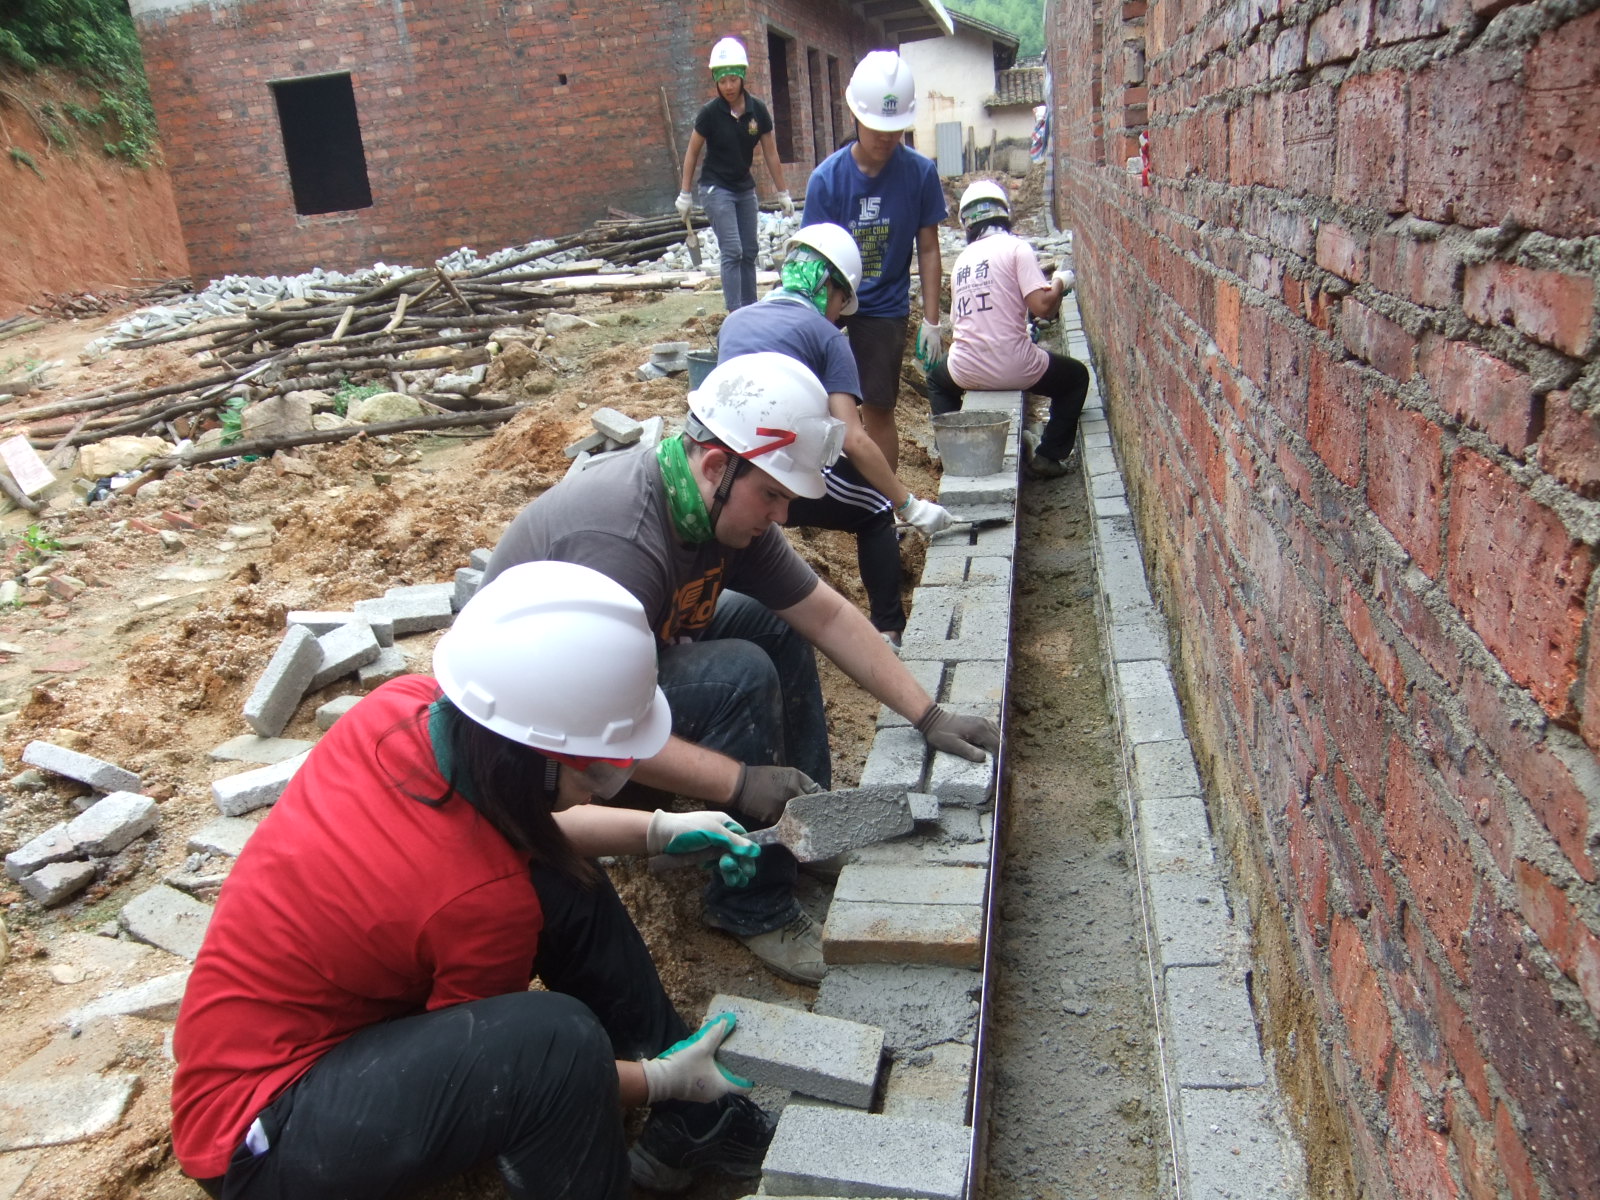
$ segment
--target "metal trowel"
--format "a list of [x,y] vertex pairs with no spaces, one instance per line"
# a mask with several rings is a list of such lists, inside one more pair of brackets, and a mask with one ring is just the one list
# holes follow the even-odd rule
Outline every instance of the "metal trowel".
[[[801,795],[789,800],[781,817],[773,826],[747,834],[751,840],[762,846],[783,845],[802,863],[815,862],[910,832],[914,824],[906,789],[887,786],[873,786]],[[709,850],[703,855],[656,855],[649,860],[652,871],[668,870],[681,866],[694,865],[714,855]]]

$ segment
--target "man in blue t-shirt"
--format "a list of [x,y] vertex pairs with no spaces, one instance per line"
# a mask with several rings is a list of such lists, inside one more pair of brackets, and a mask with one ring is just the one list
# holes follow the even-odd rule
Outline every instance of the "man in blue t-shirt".
[[909,315],[910,265],[915,252],[922,291],[922,318],[916,342],[916,356],[926,369],[941,357],[942,344],[940,331],[942,266],[937,228],[948,212],[934,162],[901,144],[903,135],[915,120],[915,83],[909,66],[894,51],[873,51],[858,64],[845,95],[857,123],[857,140],[829,156],[812,174],[807,187],[804,224],[828,222],[847,228],[860,248],[863,269],[858,312],[845,319],[845,328],[861,375],[864,425],[893,471],[898,466],[898,438],[894,412]]

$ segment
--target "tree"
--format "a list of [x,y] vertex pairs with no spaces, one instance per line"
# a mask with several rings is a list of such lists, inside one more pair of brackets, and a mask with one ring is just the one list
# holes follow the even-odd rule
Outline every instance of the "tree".
[[947,8],[1006,30],[1019,38],[1019,57],[1034,57],[1044,54],[1044,35],[1043,26],[1044,0],[956,0],[946,4]]

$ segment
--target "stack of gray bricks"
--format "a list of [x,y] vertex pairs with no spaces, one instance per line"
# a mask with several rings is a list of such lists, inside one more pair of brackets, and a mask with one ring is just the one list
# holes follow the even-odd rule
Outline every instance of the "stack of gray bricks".
[[[1184,1197],[1298,1197],[1301,1172],[1289,1170],[1296,1152],[1281,1117],[1285,1110],[1264,1065],[1243,974],[1249,951],[1233,917],[1209,826],[1204,797],[1171,671],[1167,625],[1147,586],[1141,549],[1100,395],[1093,385],[1080,424],[1085,484],[1093,514],[1093,546],[1098,576],[1097,613],[1101,627],[1108,694],[1120,728],[1125,800],[1131,820],[1156,989],[1156,1016],[1161,1029],[1162,1069],[1177,1188]],[[1073,298],[1062,306],[1070,355],[1087,363],[1092,357]]]
[[[792,1102],[785,1107],[764,1167],[762,1191],[769,1195],[922,1197],[928,1200],[963,1200],[972,1151],[971,1109],[998,764],[992,757],[978,763],[931,750],[906,718],[884,708],[860,783],[907,789],[918,822],[913,834],[845,855],[824,928],[824,952],[829,964],[813,1013],[881,1032],[886,1069],[880,1071],[869,1109]],[[960,524],[931,538],[921,584],[914,593],[900,657],[930,695],[950,710],[1001,719],[1010,643],[1021,393],[972,393],[965,400],[966,411],[999,410],[1012,417],[1003,468],[991,477],[944,476],[939,498],[959,523],[1002,516],[1008,523],[984,531]]]

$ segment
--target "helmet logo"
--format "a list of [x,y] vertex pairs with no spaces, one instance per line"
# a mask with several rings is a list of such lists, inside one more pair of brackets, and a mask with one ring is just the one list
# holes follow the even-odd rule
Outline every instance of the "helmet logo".
[[892,93],[883,95],[881,112],[885,116],[893,116],[897,114],[898,106],[898,96]]

